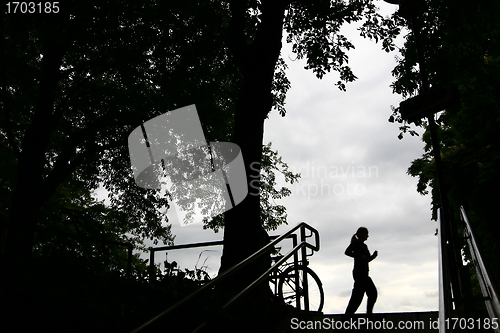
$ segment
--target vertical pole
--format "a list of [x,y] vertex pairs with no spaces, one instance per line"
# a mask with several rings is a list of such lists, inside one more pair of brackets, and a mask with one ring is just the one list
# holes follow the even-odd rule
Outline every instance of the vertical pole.
[[155,273],[154,259],[155,255],[155,249],[151,248],[150,249],[150,256],[149,275],[149,282],[151,283],[156,280]]
[[[307,258],[307,247],[303,246],[301,249],[302,264],[303,278],[302,280],[303,286],[302,292],[304,296],[304,309],[305,311],[309,311],[309,307],[308,286],[307,265],[308,265]],[[306,241],[305,227],[303,224],[300,229],[301,238],[301,242],[303,245]]]
[[[299,293],[300,286],[300,281],[298,271],[299,264],[299,260],[297,251],[295,251],[293,257],[294,255],[294,280],[295,284],[296,300],[296,308],[301,311],[300,292]],[[297,245],[297,236],[296,234],[292,234],[292,240],[293,247],[294,249]]]
[[438,265],[439,273],[439,282],[438,280],[439,288],[439,332],[444,333],[448,331],[445,324],[447,319],[452,318],[451,312],[453,308],[452,303],[449,262],[448,260],[449,256],[448,249],[444,244],[446,243],[447,239],[443,231],[443,226],[441,212],[440,210],[440,222],[438,232],[438,241],[439,267]]

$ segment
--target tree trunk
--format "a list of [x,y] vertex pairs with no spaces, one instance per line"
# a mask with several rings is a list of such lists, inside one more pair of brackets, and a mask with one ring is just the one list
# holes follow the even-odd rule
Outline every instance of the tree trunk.
[[[244,21],[244,6],[238,0],[230,5],[233,17],[233,37],[232,50],[235,58],[242,72],[243,82],[235,113],[234,142],[240,146],[245,164],[249,193],[245,200],[225,214],[224,243],[223,255],[221,261],[221,271],[225,270],[238,263],[268,243],[269,237],[264,229],[260,220],[260,197],[259,193],[260,173],[260,168],[264,130],[264,122],[272,106],[272,84],[275,68],[281,49],[282,32],[284,17],[287,1],[272,1],[262,1],[262,17],[253,44],[247,45],[244,41]],[[264,269],[269,266],[268,258],[263,257],[256,264],[251,265],[235,278],[231,279],[231,285],[239,289],[245,286],[263,273]]]
[[59,71],[67,44],[62,38],[56,38],[55,30],[59,32],[65,21],[61,20],[53,20],[51,24],[47,24],[44,37],[43,58],[40,73],[38,99],[34,108],[34,117],[22,140],[17,169],[17,181],[13,192],[8,224],[2,225],[0,244],[0,257],[3,261],[16,266],[26,266],[26,262],[31,258],[32,251],[34,244],[37,221],[37,213],[51,194],[43,192],[44,172],[46,161],[45,155],[49,142],[50,136],[54,128],[53,113],[57,86],[59,78]]

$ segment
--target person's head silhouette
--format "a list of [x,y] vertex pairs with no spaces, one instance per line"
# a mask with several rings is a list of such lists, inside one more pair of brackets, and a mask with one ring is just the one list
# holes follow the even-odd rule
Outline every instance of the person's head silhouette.
[[363,242],[367,240],[369,236],[368,229],[365,227],[360,227],[351,239],[351,243],[355,241],[356,240]]

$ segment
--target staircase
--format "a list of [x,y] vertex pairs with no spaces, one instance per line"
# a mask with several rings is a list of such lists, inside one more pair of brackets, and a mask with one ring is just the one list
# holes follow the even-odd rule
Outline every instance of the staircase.
[[308,333],[333,331],[338,332],[350,332],[354,331],[375,332],[400,332],[411,333],[438,332],[438,311],[431,311],[429,312],[411,312],[389,313],[378,313],[370,315],[362,314],[357,314],[349,316],[341,314],[325,314],[309,312],[310,313],[295,313],[296,317],[291,317],[282,324],[277,331],[277,333],[300,332],[308,332]]

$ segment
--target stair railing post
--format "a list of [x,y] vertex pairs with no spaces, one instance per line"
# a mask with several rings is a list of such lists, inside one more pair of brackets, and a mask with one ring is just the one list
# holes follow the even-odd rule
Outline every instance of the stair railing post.
[[150,256],[149,275],[149,282],[151,283],[156,280],[155,271],[154,261],[155,257],[155,250],[154,248],[150,248]]
[[[293,256],[294,258],[294,267],[295,269],[293,275],[294,273],[294,282],[296,287],[295,291],[296,295],[295,294],[296,308],[300,310],[301,310],[301,306],[299,290],[300,282],[299,276],[298,272],[299,258],[298,252],[294,252]],[[291,234],[293,247],[294,248],[296,247],[298,243],[297,236],[296,234]]]
[[[309,311],[309,307],[308,286],[308,275],[306,269],[308,264],[307,259],[307,249],[304,245],[301,250],[302,263],[303,269],[303,279],[302,284],[303,282],[303,288],[302,292],[304,295],[304,309],[305,311]],[[300,227],[301,243],[307,242],[306,241],[306,229],[304,225]],[[297,285],[297,289],[299,289],[299,285]]]

